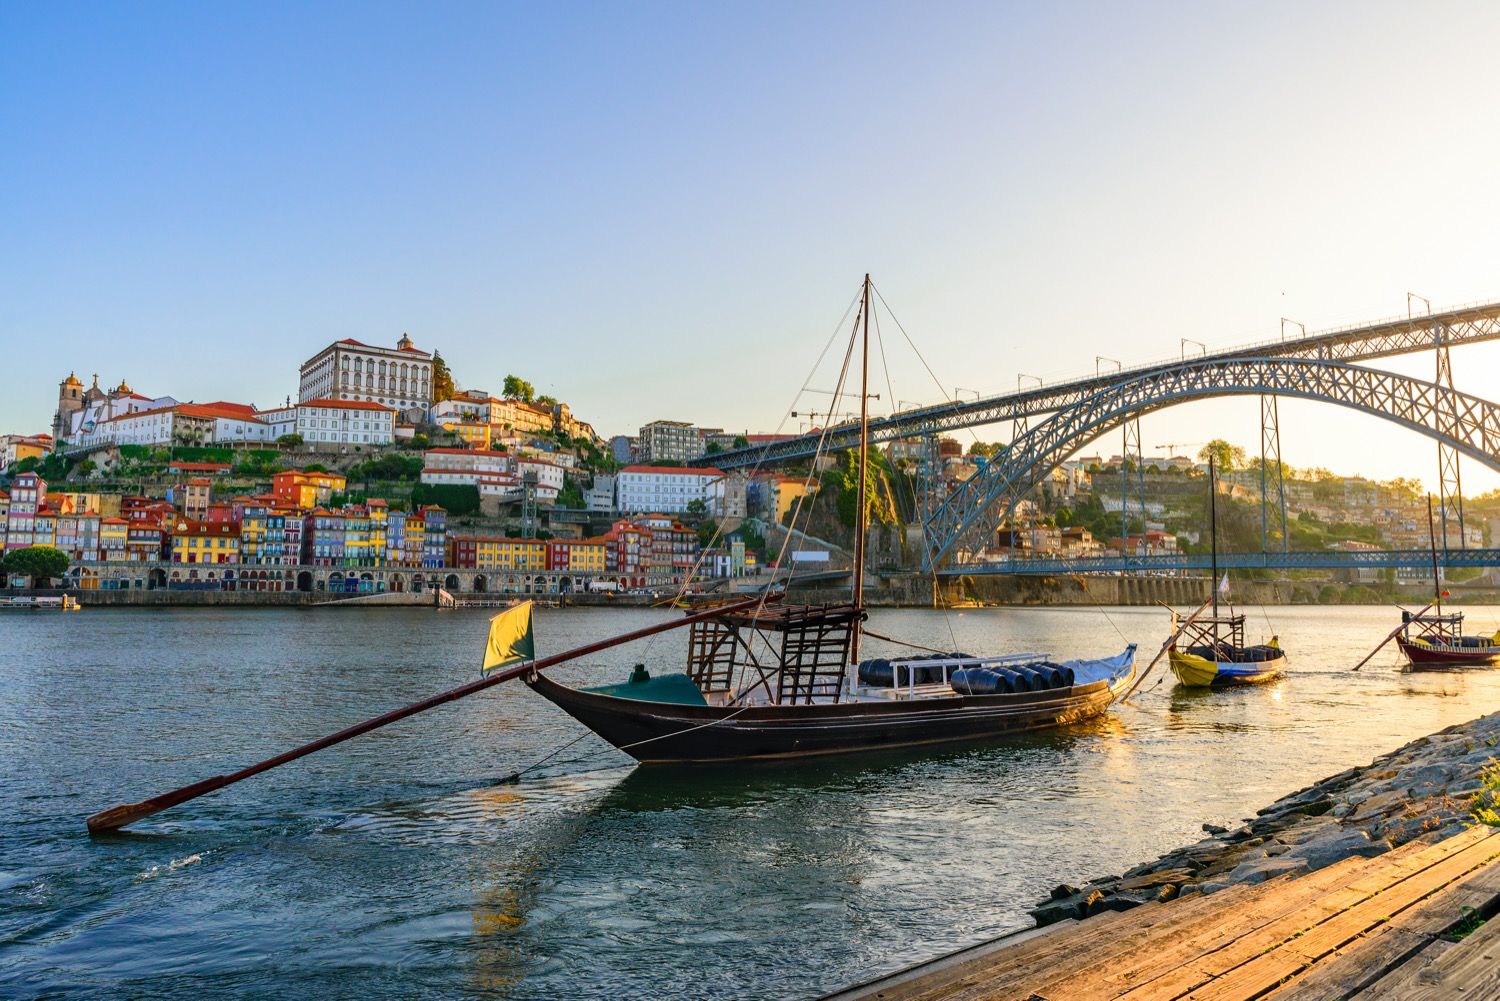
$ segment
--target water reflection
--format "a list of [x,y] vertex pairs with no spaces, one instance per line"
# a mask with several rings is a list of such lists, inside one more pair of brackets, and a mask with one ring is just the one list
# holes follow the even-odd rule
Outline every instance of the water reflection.
[[[1274,609],[1282,640],[1299,654],[1281,683],[1198,693],[1166,683],[1084,724],[974,745],[890,750],[877,755],[733,766],[637,767],[526,688],[503,686],[162,815],[142,833],[88,840],[80,817],[129,795],[144,796],[254,760],[473,676],[463,645],[483,633],[484,616],[349,612],[344,615],[206,610],[199,616],[89,612],[90,637],[104,648],[133,650],[102,691],[60,616],[12,622],[0,658],[0,789],[11,819],[0,838],[0,996],[91,997],[133,993],[194,1000],[205,995],[555,998],[588,997],[808,996],[1024,925],[1024,909],[1053,885],[1122,869],[1200,836],[1200,823],[1234,824],[1282,794],[1500,704],[1500,672],[1402,674],[1394,661],[1348,671],[1390,627],[1388,609]],[[875,612],[871,628],[946,649],[1039,648],[1070,658],[1118,650],[1121,632],[1154,651],[1164,626],[1156,609],[980,609],[951,617],[924,611]],[[538,628],[546,643],[573,645],[660,620],[657,612],[547,610]],[[587,685],[624,676],[623,662],[569,665],[562,680]],[[495,781],[578,739],[578,743],[514,786]],[[229,679],[220,637],[231,638],[237,669]],[[677,657],[664,639],[652,656]]]

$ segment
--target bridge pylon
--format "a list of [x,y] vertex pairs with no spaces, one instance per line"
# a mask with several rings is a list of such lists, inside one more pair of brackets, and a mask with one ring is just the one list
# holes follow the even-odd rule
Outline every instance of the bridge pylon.
[[[1458,548],[1464,549],[1464,512],[1458,451],[1446,442],[1438,442],[1440,511],[1443,549],[1447,550],[1450,524],[1457,526]],[[1437,323],[1434,327],[1436,362],[1436,385],[1451,391],[1455,390],[1445,324]],[[1461,419],[1457,409],[1457,398],[1451,393],[1446,397],[1443,417],[1456,427]]]
[[1279,439],[1279,414],[1276,395],[1261,394],[1261,552],[1267,552],[1270,520],[1274,517],[1280,529],[1282,553],[1288,552],[1288,540],[1285,491]]

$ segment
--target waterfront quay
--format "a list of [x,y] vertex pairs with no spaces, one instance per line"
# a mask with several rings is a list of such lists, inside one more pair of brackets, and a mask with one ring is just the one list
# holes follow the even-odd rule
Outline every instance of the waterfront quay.
[[1233,830],[1206,824],[1207,838],[1113,877],[1097,877],[1079,887],[1060,883],[1032,913],[1039,927],[1003,937],[827,997],[824,1001],[929,1001],[984,998],[993,1001],[1169,1001],[1173,999],[1415,1001],[1500,997],[1500,922],[1491,920],[1500,909],[1500,817],[1495,811],[1500,780],[1500,714],[1445,729],[1305,787],[1261,809]]

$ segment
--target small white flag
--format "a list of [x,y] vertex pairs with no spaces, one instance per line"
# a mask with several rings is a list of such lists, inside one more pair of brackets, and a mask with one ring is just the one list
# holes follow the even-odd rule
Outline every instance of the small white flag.
[[1226,571],[1218,587],[1218,592],[1222,594],[1228,594],[1230,590],[1230,585],[1228,573]]

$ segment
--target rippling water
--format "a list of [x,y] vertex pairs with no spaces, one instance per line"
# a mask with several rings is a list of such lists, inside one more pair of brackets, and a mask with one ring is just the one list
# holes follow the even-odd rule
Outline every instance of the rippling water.
[[[1116,872],[1197,837],[1200,823],[1235,821],[1284,793],[1418,736],[1496,709],[1500,672],[1400,675],[1389,652],[1356,675],[1350,668],[1396,621],[1388,608],[1251,608],[1249,640],[1275,625],[1291,655],[1291,675],[1271,686],[1194,695],[1163,684],[1090,724],[977,747],[765,766],[638,769],[521,685],[508,685],[408,720],[150,819],[127,834],[90,839],[83,816],[229,770],[474,677],[488,613],[415,610],[103,610],[0,618],[0,996],[199,998],[238,996],[362,998],[806,997],[1029,924],[1023,911],[1057,882]],[[1063,657],[1116,653],[1128,639],[1153,654],[1168,627],[1160,609],[876,611],[870,627],[921,643],[982,653],[1046,648]],[[545,654],[660,620],[662,612],[611,609],[538,611],[538,651]],[[680,632],[556,670],[568,683],[621,681],[634,661],[681,665]],[[585,734],[517,786],[497,782]],[[1467,609],[1471,633],[1495,629],[1500,608]]]

